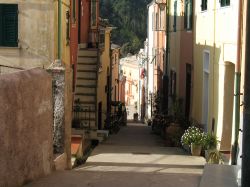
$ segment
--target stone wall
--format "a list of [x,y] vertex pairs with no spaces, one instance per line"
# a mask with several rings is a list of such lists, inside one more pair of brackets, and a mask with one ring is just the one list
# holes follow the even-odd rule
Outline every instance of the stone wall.
[[52,81],[50,75],[42,69],[33,69],[31,70],[3,75],[0,76],[0,144],[0,186],[8,187],[21,186],[21,185],[51,173],[53,166],[53,157],[52,126],[53,122],[52,101]]
[[53,82],[53,140],[54,154],[60,154],[64,153],[65,147],[65,102],[64,104],[65,98],[65,68],[62,66],[60,61],[57,62],[52,64],[47,70],[52,76]]

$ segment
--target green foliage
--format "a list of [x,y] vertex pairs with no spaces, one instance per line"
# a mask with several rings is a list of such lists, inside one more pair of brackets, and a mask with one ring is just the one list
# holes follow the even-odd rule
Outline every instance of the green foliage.
[[216,149],[217,145],[219,141],[218,142],[217,136],[211,133],[207,133],[206,135],[205,133],[204,140],[204,148],[207,150]]
[[211,164],[222,164],[224,163],[223,159],[223,155],[217,150],[216,149],[208,151],[208,157],[207,162]]
[[112,40],[113,42],[122,46],[121,51],[122,55],[125,56],[129,53],[134,54],[138,52],[141,47],[143,47],[143,43],[146,37],[147,33],[147,6],[152,0],[100,0],[100,7],[101,17],[109,20],[109,22],[114,26],[118,28],[112,32]]

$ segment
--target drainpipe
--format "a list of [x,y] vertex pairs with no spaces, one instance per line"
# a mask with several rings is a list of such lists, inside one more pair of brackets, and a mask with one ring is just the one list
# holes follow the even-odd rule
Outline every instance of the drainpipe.
[[166,0],[166,40],[165,63],[165,71],[163,77],[163,99],[162,106],[163,112],[167,114],[168,112],[168,87],[169,83],[168,72],[169,52],[170,44],[169,34],[170,32],[169,26],[170,14],[169,16],[170,9],[170,5],[169,0]]
[[[243,121],[243,146],[242,153],[243,151],[242,160],[242,187],[249,187],[250,185],[250,179],[249,175],[250,171],[250,149],[249,145],[250,139],[250,124],[249,126],[250,120],[250,70],[250,57],[248,52],[250,51],[250,26],[248,21],[246,21],[246,40],[245,61],[245,72],[244,93],[244,100]],[[247,5],[246,16],[246,20],[250,20],[250,4],[248,0]]]
[[62,0],[58,0],[58,52],[57,50],[58,56],[57,55],[58,59],[61,59],[62,54],[61,53],[62,50],[61,49],[62,45],[61,47],[61,37],[62,33],[61,32],[62,28],[61,30],[62,24],[61,16],[62,12]]
[[234,113],[235,119],[235,127],[233,132],[234,134],[233,138],[234,137],[233,141],[231,159],[232,159],[231,163],[232,165],[236,165],[237,163],[237,158],[238,144],[239,132],[240,114],[240,98],[241,92],[240,94],[241,75],[241,49],[242,41],[241,43],[242,37],[242,1],[239,1],[238,18],[238,29],[237,48],[237,59],[235,73],[235,107],[234,105],[235,111],[235,115]]

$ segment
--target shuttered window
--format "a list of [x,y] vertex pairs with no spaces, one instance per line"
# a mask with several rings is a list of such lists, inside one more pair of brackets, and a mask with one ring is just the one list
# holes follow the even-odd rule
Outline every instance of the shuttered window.
[[184,20],[184,28],[187,30],[192,30],[193,16],[192,5],[193,7],[193,1],[191,0],[185,0],[185,5]]
[[175,0],[174,3],[174,22],[173,26],[174,32],[176,32],[177,22],[177,0]]
[[92,27],[96,27],[97,25],[97,1],[95,0],[91,0],[91,25]]
[[18,5],[16,4],[0,4],[0,46],[9,47],[17,47],[18,45]]
[[221,7],[228,6],[230,6],[230,0],[220,0]]
[[201,9],[202,11],[206,11],[207,9],[207,0],[201,0]]

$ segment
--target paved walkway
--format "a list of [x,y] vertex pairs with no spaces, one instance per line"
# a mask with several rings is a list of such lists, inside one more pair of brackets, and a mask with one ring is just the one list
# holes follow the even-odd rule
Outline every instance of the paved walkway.
[[71,171],[57,172],[48,177],[31,184],[24,186],[27,187],[101,187],[198,187],[205,162],[202,157],[195,157],[187,155],[182,149],[164,147],[162,141],[159,137],[151,134],[151,128],[141,124],[130,124],[126,127],[123,127],[117,135],[112,135],[111,138],[97,147],[88,159],[86,164],[78,168]]

